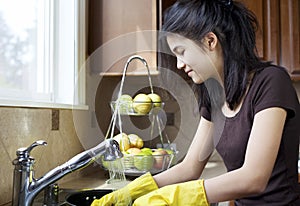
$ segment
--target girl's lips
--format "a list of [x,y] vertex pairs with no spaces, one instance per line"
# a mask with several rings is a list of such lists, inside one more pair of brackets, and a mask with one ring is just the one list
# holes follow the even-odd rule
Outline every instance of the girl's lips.
[[192,70],[186,70],[185,72],[188,76],[190,73],[191,71],[192,73]]

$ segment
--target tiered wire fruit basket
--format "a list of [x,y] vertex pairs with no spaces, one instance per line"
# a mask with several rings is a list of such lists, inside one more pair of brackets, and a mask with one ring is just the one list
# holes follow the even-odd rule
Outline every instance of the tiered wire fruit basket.
[[[125,65],[121,81],[120,89],[117,96],[117,100],[111,102],[112,116],[105,138],[113,138],[119,142],[120,149],[123,154],[121,161],[123,166],[125,175],[132,176],[139,176],[147,172],[154,174],[164,171],[177,163],[177,153],[176,149],[171,147],[170,141],[166,133],[162,130],[164,125],[162,120],[158,114],[162,111],[164,104],[159,98],[152,98],[151,101],[147,100],[139,101],[137,96],[133,99],[128,95],[122,94],[125,79],[128,66],[134,60],[140,60],[145,66],[147,70],[150,90],[151,93],[147,95],[152,97],[156,95],[154,92],[150,74],[149,67],[146,60],[140,56],[136,55],[129,57]],[[161,148],[150,148],[144,147],[143,137],[133,134],[127,134],[125,130],[122,126],[122,115],[135,116],[149,116],[151,123],[150,133],[151,139],[156,138],[154,135],[154,129],[158,130],[159,139],[162,146]],[[114,167],[113,162],[109,163],[102,160],[101,164],[105,169],[112,170]],[[116,126],[118,126],[120,133],[114,136]],[[139,96],[146,95],[145,93]]]

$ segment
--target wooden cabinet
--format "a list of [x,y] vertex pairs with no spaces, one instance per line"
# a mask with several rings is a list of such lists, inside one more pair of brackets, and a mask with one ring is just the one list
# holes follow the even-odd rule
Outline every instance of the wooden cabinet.
[[[152,72],[156,71],[157,60],[156,56],[157,36],[156,30],[160,28],[162,13],[165,9],[175,2],[174,0],[89,0],[89,5],[88,52],[90,56],[94,55],[92,62],[98,67],[91,69],[96,72],[106,72],[112,74],[120,74],[128,57],[134,54],[138,54],[144,57],[148,62]],[[238,0],[244,3],[256,15],[260,25],[257,32],[257,47],[259,55],[262,59],[272,61],[276,64],[281,65],[288,69],[293,80],[300,80],[300,4],[299,0]],[[142,65],[134,64],[128,70],[138,74],[146,72]]]
[[293,80],[300,80],[300,5],[299,0],[239,0],[242,2],[256,15],[260,25],[260,27],[257,32],[257,47],[259,55],[262,59],[272,61],[276,64],[281,65],[288,69]]
[[[146,59],[150,67],[152,73],[157,70],[156,56],[157,40],[157,26],[158,6],[157,0],[89,0],[89,17],[88,40],[88,52],[90,59],[90,64],[92,72],[99,73],[105,73],[111,75],[120,75],[123,71],[124,66],[128,58],[129,57],[137,54]],[[128,69],[128,73],[135,74],[146,74],[147,71],[143,64],[139,62],[133,62]]]

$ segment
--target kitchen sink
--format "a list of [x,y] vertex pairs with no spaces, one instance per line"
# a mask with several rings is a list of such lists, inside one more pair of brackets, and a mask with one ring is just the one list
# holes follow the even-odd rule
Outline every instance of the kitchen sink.
[[[79,189],[81,190],[75,189],[77,190],[69,189],[60,189],[58,195],[59,206],[84,206],[88,205],[88,206],[92,203],[94,199],[98,199],[107,194],[113,191],[114,190],[108,189]],[[42,191],[35,199],[33,205],[34,206],[40,206],[45,204],[43,204],[44,198],[44,194]]]
[[90,206],[94,199],[98,199],[107,194],[111,192],[112,192],[112,190],[104,189],[98,189],[96,190],[85,190],[72,193],[71,193],[67,195],[64,203],[63,204],[63,205],[74,206]]

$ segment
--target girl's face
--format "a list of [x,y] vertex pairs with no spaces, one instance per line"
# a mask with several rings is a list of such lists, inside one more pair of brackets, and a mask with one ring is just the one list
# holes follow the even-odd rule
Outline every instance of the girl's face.
[[219,73],[216,66],[216,56],[214,52],[212,52],[216,50],[211,50],[207,45],[207,48],[204,41],[204,48],[201,47],[193,41],[184,37],[177,35],[167,35],[167,41],[170,48],[177,58],[177,69],[183,69],[187,74],[193,81],[194,83],[199,84],[203,83],[206,79],[213,78],[219,79]]

